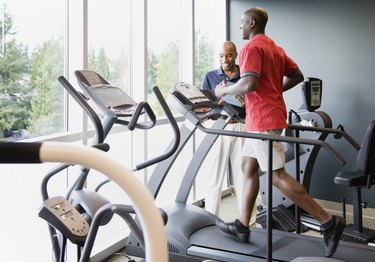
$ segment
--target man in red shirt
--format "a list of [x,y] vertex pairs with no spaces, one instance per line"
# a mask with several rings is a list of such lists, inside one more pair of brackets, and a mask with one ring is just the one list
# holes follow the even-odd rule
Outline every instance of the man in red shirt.
[[[239,55],[239,62],[241,79],[234,85],[228,86],[223,82],[216,87],[215,93],[218,98],[227,94],[240,95],[245,95],[246,119],[246,131],[265,134],[280,135],[283,129],[287,127],[286,120],[286,108],[283,98],[282,93],[302,82],[304,78],[296,63],[286,55],[282,48],[276,45],[272,39],[265,35],[265,29],[268,18],[267,12],[259,6],[245,11],[241,19],[241,27],[243,38],[251,40],[241,48]],[[306,189],[292,177],[288,175],[284,167],[285,163],[285,155],[283,145],[279,142],[273,142],[273,161],[272,168],[273,184],[290,199],[320,222],[325,244],[325,256],[330,257],[336,250],[345,225],[345,220],[338,216],[333,216],[329,214],[310,197]],[[248,226],[250,217],[259,188],[258,168],[267,172],[268,160],[268,141],[252,139],[246,139],[243,147],[242,168],[244,176],[243,204],[241,210],[240,218],[231,223],[218,222],[218,226],[225,232],[229,233],[242,242],[249,242],[249,231]]]

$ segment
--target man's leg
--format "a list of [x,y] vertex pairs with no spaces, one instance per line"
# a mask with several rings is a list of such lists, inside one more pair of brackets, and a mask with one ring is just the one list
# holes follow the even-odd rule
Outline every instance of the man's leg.
[[[242,152],[243,144],[246,138],[236,137],[231,137],[231,148],[230,161],[232,170],[234,186],[235,187],[238,206],[240,213],[241,211],[242,204],[243,198],[243,182],[242,159]],[[253,207],[250,218],[249,226],[255,226],[256,221],[257,209],[257,205],[262,201],[258,191],[257,198]],[[230,125],[231,131],[245,132],[245,125],[241,123],[234,124]]]
[[273,171],[273,184],[291,200],[295,203],[300,207],[310,214],[322,224],[329,221],[331,219],[331,215],[326,212],[320,205],[311,198],[306,189],[286,172],[285,167],[277,170]]
[[341,217],[337,216],[332,216],[325,211],[321,206],[312,199],[305,188],[299,183],[294,179],[287,174],[284,168],[273,171],[273,184],[281,191],[290,199],[300,207],[312,215],[316,219],[320,222],[325,245],[325,257],[331,257],[337,249],[339,243],[340,237],[344,229],[346,224],[345,220]]
[[258,192],[259,188],[258,165],[257,160],[253,158],[249,157],[243,157],[242,166],[243,171],[244,175],[243,180],[243,198],[240,215],[240,219],[238,219],[231,223],[225,223],[221,221],[217,221],[217,226],[223,231],[230,234],[238,240],[242,242],[249,242],[249,224],[251,215]]
[[[241,211],[242,201],[243,182],[242,159],[242,150],[243,144],[245,139],[240,137],[227,137],[231,140],[230,147],[230,156],[229,156],[232,178],[233,176],[233,183],[235,188],[238,207],[239,212]],[[244,132],[244,124],[240,123],[233,124],[229,124],[226,129],[231,131]]]
[[229,144],[228,137],[219,136],[212,147],[210,151],[211,156],[214,156],[209,158],[212,162],[210,163],[211,167],[206,175],[208,176],[208,188],[205,197],[205,209],[210,212],[218,216],[219,214],[221,198],[223,181],[227,175],[228,171],[228,166],[230,145]]
[[249,157],[243,157],[242,161],[243,179],[243,187],[242,200],[243,198],[240,215],[240,220],[243,225],[248,226],[250,222],[251,215],[254,209],[259,190],[259,180],[258,171],[259,167],[256,159]]

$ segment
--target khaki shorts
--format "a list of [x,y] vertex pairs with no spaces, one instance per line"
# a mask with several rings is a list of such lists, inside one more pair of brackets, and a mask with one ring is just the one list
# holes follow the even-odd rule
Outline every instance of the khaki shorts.
[[[268,171],[268,151],[269,141],[267,140],[254,139],[246,138],[243,146],[242,153],[242,157],[251,157],[257,159],[260,169],[264,172]],[[285,166],[285,152],[283,143],[274,141],[273,144],[273,162],[272,166],[273,170],[277,170]],[[258,131],[252,131],[251,133],[263,134],[274,135],[281,135],[283,129],[276,129],[278,130]]]

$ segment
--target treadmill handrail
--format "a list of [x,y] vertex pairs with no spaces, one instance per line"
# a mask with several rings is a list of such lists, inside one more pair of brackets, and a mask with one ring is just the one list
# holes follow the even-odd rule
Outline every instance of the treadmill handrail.
[[289,124],[288,127],[292,129],[306,131],[320,132],[325,133],[336,134],[342,136],[357,150],[361,149],[361,145],[356,142],[352,136],[351,136],[346,132],[342,130],[338,129],[329,128],[319,127],[314,127],[306,126],[295,124]]
[[197,127],[203,132],[211,134],[216,134],[220,135],[233,136],[258,139],[272,141],[277,141],[294,143],[314,145],[320,146],[326,149],[337,161],[341,165],[346,165],[346,160],[342,158],[334,148],[329,144],[323,141],[319,140],[307,139],[284,136],[271,135],[254,133],[248,132],[240,132],[236,131],[222,130],[207,128],[200,123],[197,123]]

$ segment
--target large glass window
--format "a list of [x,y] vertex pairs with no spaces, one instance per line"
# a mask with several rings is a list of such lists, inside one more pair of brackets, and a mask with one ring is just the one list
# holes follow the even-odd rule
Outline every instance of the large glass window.
[[[92,70],[98,73],[112,85],[123,89],[128,95],[132,96],[131,67],[130,59],[131,55],[131,30],[132,8],[132,0],[110,0],[106,1],[98,0],[90,0],[88,3],[88,16],[87,27],[88,69]],[[106,142],[113,145],[110,151],[123,150],[123,152],[114,155],[120,159],[125,164],[130,165],[132,157],[131,135],[126,133],[122,133],[118,142],[110,143],[114,138],[108,135]],[[97,110],[95,104],[91,101],[90,105]],[[104,117],[100,111],[96,110],[101,117]],[[116,145],[120,146],[118,149]]]
[[[137,101],[147,100],[156,111],[158,120],[163,116],[153,95],[152,86],[158,85],[165,97],[177,81],[193,82],[198,86],[204,71],[214,68],[216,55],[214,51],[218,32],[225,34],[225,28],[217,21],[225,16],[217,7],[222,5],[226,0],[110,0],[106,1],[98,0],[71,1],[65,0],[0,0],[0,140],[7,141],[31,137],[35,140],[56,140],[81,144],[92,138],[89,124],[85,123],[84,113],[73,99],[67,99],[57,79],[60,75],[65,75],[73,86],[78,87],[73,71],[79,69],[90,69],[98,72],[112,84],[122,88]],[[21,246],[33,261],[45,261],[51,258],[52,249],[45,221],[37,217],[37,210],[41,205],[40,182],[54,164],[35,165],[0,165],[1,181],[5,189],[0,192],[0,199],[6,199],[13,195],[13,201],[6,201],[4,209],[13,216],[6,216],[1,230],[7,237],[0,238],[0,242],[4,252],[0,253],[0,261],[11,260]],[[116,126],[106,139],[111,148],[108,153],[129,168],[166,151],[173,131],[162,121],[151,130],[128,131],[124,128]],[[173,202],[173,195],[177,190],[176,185],[181,179],[193,153],[192,141],[185,148],[164,183],[158,205]],[[51,195],[64,195],[79,173],[79,167],[75,167],[57,178],[51,189]],[[116,203],[126,201],[111,183],[102,189],[107,198]],[[102,181],[101,175],[91,171],[87,187],[92,188]],[[147,182],[154,166],[134,173],[141,180]],[[113,242],[105,231],[98,238],[100,245],[107,246]],[[116,224],[111,234],[116,231],[126,232]]]
[[[222,42],[226,40],[225,9],[225,1],[209,0],[195,0],[194,20],[195,30],[194,77],[194,82],[195,86],[200,87],[203,76],[207,71],[212,70],[219,65],[218,62],[218,54],[217,48]],[[207,10],[211,10],[208,13]]]
[[[152,94],[152,87],[157,85],[165,96],[175,83],[179,81],[180,67],[180,51],[182,16],[182,0],[154,0],[147,2],[147,52],[148,60],[147,76],[148,80],[147,85],[149,94]],[[174,10],[166,13],[166,6],[168,10]],[[148,100],[152,102],[152,97]]]
[[[64,96],[63,91],[57,80],[58,76],[63,74],[64,26],[64,0],[55,1],[41,0],[34,1],[22,0],[5,0],[0,2],[0,27],[1,31],[0,70],[0,140],[11,140],[48,134],[64,130],[65,126]],[[30,10],[39,10],[36,13]]]
[[124,88],[126,92],[130,92],[130,69],[129,65],[130,53],[130,23],[131,15],[130,0],[109,0],[105,1],[99,0],[90,0],[88,3],[88,69],[95,71],[102,75],[105,79],[113,85]]
[[[195,48],[194,49],[194,84],[197,88],[201,86],[202,79],[205,73],[219,67],[218,48],[226,39],[225,12],[225,1],[209,0],[195,0],[194,19]],[[193,201],[203,199],[208,189],[207,186],[210,178],[207,174],[214,164],[213,156],[215,152],[211,151],[207,156],[200,169],[195,181]],[[206,134],[198,131],[195,134],[197,146],[200,143]],[[207,10],[211,10],[208,13]]]

